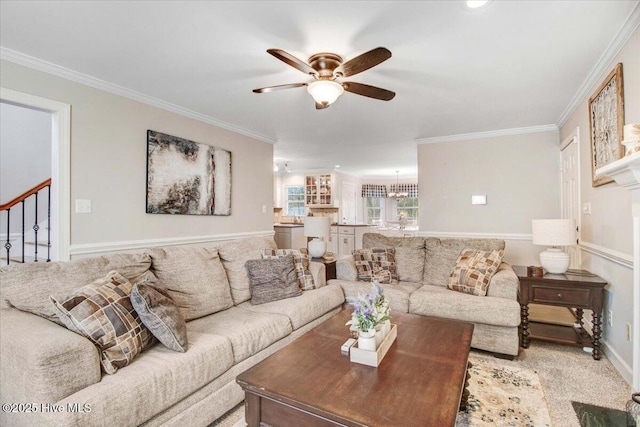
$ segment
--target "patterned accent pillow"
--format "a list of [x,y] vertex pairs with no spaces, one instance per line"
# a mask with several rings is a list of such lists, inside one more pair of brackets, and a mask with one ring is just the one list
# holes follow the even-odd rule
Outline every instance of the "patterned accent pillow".
[[187,333],[186,324],[184,319],[177,304],[173,301],[165,290],[158,289],[143,283],[139,283],[132,286],[130,298],[133,306],[140,317],[143,323],[160,342],[169,349],[179,352],[185,352],[187,349]]
[[486,296],[490,281],[500,265],[504,254],[504,250],[485,251],[474,249],[465,249],[459,255],[456,265],[450,274],[449,282],[447,288],[456,291],[479,296]]
[[296,271],[300,287],[303,291],[314,289],[316,288],[313,277],[309,269],[309,256],[296,249],[279,249],[265,248],[261,250],[261,259],[280,259],[290,254],[294,254],[294,262],[296,267]]
[[353,251],[354,262],[358,273],[358,281],[370,282],[375,278],[382,284],[396,284],[398,281],[397,266],[395,258],[395,249],[391,248],[374,248],[372,249],[362,249]]
[[299,284],[294,263],[294,255],[290,254],[280,259],[272,259],[248,260],[245,264],[250,284],[251,300],[251,304],[256,305],[297,296],[302,294]]
[[78,289],[61,301],[51,297],[56,313],[67,328],[87,338],[97,346],[101,354],[101,363],[104,370],[107,374],[114,374],[118,369],[126,366],[133,360],[136,355],[152,345],[154,337],[142,321],[134,309],[130,299],[132,285],[126,278],[116,271],[111,271],[106,276]]

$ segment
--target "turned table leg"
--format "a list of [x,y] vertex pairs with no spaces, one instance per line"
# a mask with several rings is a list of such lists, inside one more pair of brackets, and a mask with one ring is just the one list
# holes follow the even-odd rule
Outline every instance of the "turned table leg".
[[528,305],[524,303],[521,307],[521,314],[520,337],[520,346],[523,348],[528,348],[530,343],[530,336],[528,316]]
[[470,374],[469,369],[473,366],[471,362],[468,362],[467,367],[464,386],[460,403],[459,410],[462,411],[466,410],[466,409],[468,405],[468,401],[470,394],[468,387],[469,387],[469,382]]
[[579,308],[577,309],[576,310],[577,322],[579,326],[580,329],[584,329],[583,324],[583,309]]
[[600,360],[601,358],[600,342],[602,330],[602,317],[599,312],[593,311],[592,320],[593,318],[593,341],[592,339],[593,347],[593,351],[592,355],[595,360]]

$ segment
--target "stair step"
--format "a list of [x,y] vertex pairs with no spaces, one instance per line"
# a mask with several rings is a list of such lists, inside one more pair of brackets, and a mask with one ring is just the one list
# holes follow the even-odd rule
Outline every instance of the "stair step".
[[[51,245],[45,242],[37,242],[37,246],[46,247],[51,247]],[[25,245],[36,245],[36,243],[32,241],[25,241]]]
[[[9,260],[9,264],[14,263],[23,263],[22,258],[17,256],[15,257],[10,257]],[[31,256],[25,256],[24,259],[24,263],[35,262],[35,257]],[[0,258],[0,265],[6,265],[7,257],[5,256],[1,257]],[[41,259],[43,258],[39,257],[38,262],[43,262],[47,260],[45,259]]]

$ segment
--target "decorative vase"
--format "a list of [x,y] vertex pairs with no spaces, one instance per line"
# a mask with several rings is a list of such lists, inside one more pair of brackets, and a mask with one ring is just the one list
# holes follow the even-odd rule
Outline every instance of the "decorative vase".
[[383,324],[377,324],[375,328],[375,341],[376,349],[379,347],[383,340],[385,335],[384,333],[384,329]]
[[376,341],[375,337],[376,333],[375,329],[371,329],[367,331],[360,331],[358,338],[358,348],[362,350],[372,351],[376,351]]
[[387,319],[383,324],[383,333],[385,337],[388,335],[391,330],[391,323],[389,319]]

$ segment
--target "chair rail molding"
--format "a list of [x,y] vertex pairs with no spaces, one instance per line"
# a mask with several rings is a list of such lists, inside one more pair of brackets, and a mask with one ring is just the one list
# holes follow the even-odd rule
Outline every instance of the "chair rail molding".
[[72,245],[70,252],[72,257],[85,257],[99,254],[132,251],[136,251],[152,247],[169,246],[190,245],[216,243],[248,237],[273,237],[274,233],[273,228],[272,230],[249,232],[235,233],[169,238],[150,239],[100,243],[78,244]]
[[640,390],[640,152],[638,152],[606,165],[596,170],[596,175],[607,175],[612,177],[616,183],[622,186],[630,191],[632,200],[633,232],[633,350],[633,380],[632,387],[636,392]]
[[579,244],[579,248],[584,251],[595,255],[630,269],[633,269],[633,256],[625,253],[621,252],[589,242],[581,240]]

